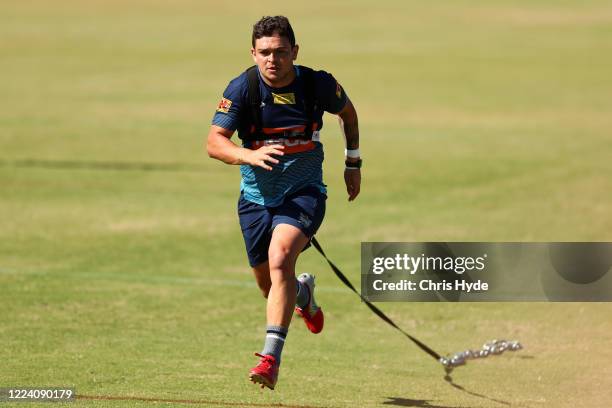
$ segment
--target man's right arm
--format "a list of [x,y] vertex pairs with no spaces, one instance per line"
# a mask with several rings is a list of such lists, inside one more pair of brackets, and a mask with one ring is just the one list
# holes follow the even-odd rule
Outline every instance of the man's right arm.
[[267,170],[273,170],[269,163],[276,164],[280,162],[271,155],[283,155],[284,146],[276,144],[262,147],[256,150],[251,150],[237,145],[230,140],[235,131],[229,130],[212,124],[209,132],[207,142],[207,150],[209,157],[217,159],[227,164],[236,165],[246,164],[261,167]]

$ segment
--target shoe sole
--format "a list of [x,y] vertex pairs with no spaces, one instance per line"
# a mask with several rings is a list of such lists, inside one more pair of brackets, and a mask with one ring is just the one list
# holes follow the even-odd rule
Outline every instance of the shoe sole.
[[263,389],[263,386],[265,386],[272,390],[274,390],[275,384],[270,383],[270,381],[265,377],[259,374],[251,373],[249,376],[250,381],[254,383],[255,384],[261,384]]

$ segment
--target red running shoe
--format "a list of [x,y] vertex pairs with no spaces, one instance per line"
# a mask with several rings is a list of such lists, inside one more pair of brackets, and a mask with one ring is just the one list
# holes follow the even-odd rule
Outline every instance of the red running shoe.
[[254,354],[261,358],[261,359],[257,366],[250,370],[249,375],[249,380],[255,384],[261,384],[261,389],[265,386],[273,390],[277,381],[279,367],[274,356],[270,355],[264,355],[257,353]]
[[305,308],[295,307],[295,312],[301,317],[302,317],[307,327],[311,332],[316,334],[322,332],[324,325],[324,316],[321,308],[316,303],[314,299],[314,292],[315,284],[313,275],[307,273],[303,273],[296,279],[306,286],[309,292],[309,302]]

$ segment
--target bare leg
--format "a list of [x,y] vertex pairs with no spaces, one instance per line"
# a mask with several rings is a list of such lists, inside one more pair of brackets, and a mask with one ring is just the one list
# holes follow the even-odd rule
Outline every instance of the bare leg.
[[268,262],[260,264],[253,268],[257,282],[265,297],[267,293],[267,317],[266,338],[262,352],[258,355],[261,359],[259,364],[249,372],[249,376],[251,381],[273,389],[277,379],[282,351],[296,301],[296,289],[295,266],[298,256],[308,242],[308,238],[297,228],[288,224],[279,224],[274,229],[268,252]]
[[264,298],[268,298],[269,292],[271,287],[271,283],[269,266],[269,262],[266,261],[252,268],[256,281],[258,286],[261,291]]
[[267,326],[280,326],[288,329],[296,302],[296,290],[295,267],[296,262],[299,255],[308,242],[308,238],[296,227],[288,224],[279,224],[273,231],[272,238],[269,249],[269,275],[271,282],[267,304]]

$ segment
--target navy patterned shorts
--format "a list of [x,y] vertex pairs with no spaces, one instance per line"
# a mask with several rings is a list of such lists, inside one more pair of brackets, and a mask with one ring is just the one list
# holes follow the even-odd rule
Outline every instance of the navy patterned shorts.
[[[282,204],[277,207],[268,207],[245,200],[241,192],[238,204],[238,213],[250,266],[254,267],[268,260],[268,250],[271,240],[273,229],[280,224],[288,224],[297,227],[309,238],[313,237],[323,221],[327,196],[314,186],[309,186],[287,196]],[[304,249],[310,245],[309,243]]]

